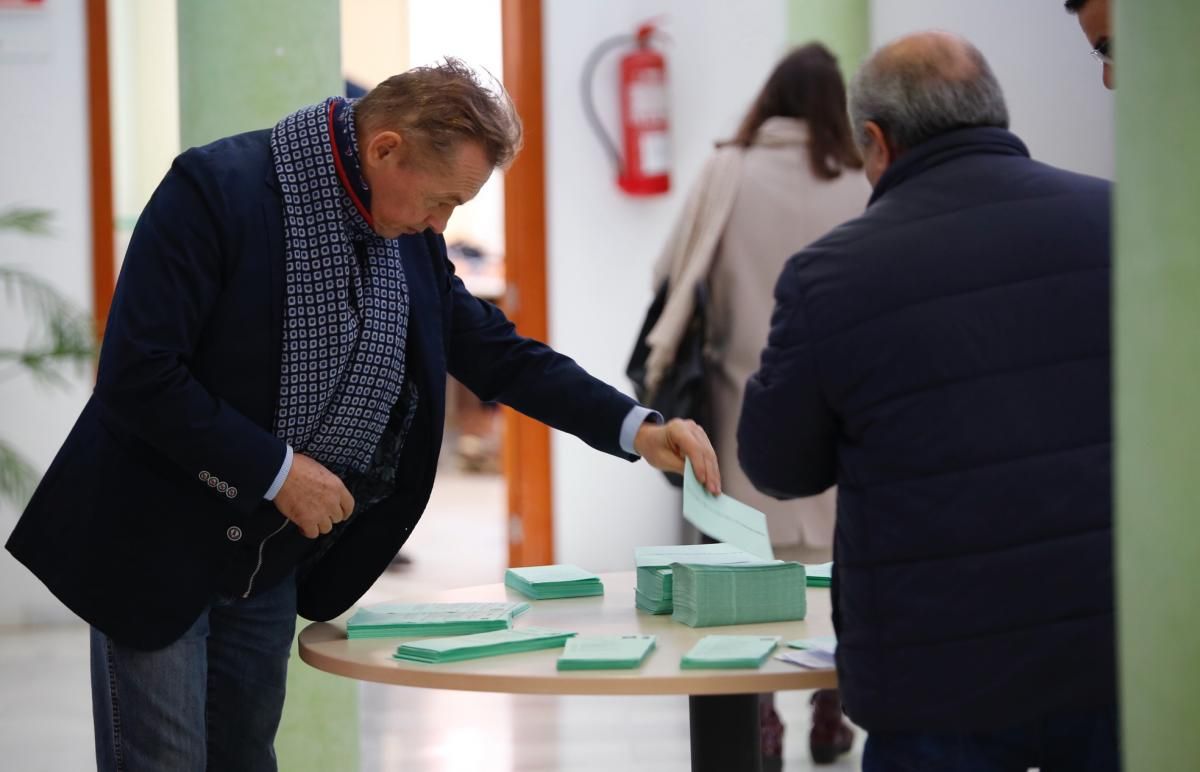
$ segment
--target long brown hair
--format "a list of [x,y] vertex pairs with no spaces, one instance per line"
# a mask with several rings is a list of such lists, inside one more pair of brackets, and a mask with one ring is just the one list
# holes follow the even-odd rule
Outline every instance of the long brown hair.
[[763,123],[769,118],[779,116],[806,120],[809,132],[808,148],[810,165],[815,176],[822,179],[835,179],[845,169],[861,169],[863,164],[855,145],[848,118],[846,90],[835,56],[821,43],[810,43],[793,50],[776,66],[744,118],[735,136],[722,145],[750,146]]

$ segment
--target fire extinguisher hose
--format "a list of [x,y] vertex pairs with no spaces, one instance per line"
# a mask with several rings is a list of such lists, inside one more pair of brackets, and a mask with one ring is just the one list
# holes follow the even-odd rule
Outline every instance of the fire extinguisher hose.
[[585,116],[591,129],[610,157],[616,174],[621,174],[622,159],[616,143],[605,130],[596,109],[594,95],[594,78],[596,69],[605,55],[614,50],[637,40],[635,35],[624,34],[612,37],[600,43],[589,55],[584,65],[581,80],[581,93]]

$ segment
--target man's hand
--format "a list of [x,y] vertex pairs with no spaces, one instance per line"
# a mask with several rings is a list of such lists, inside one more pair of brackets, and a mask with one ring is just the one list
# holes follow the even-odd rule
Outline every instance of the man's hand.
[[299,453],[294,453],[292,466],[283,485],[275,497],[274,502],[279,511],[299,528],[307,538],[314,539],[320,534],[329,533],[335,524],[349,517],[354,507],[353,497],[339,478],[314,459]]
[[718,495],[721,489],[719,469],[715,452],[704,430],[692,420],[673,419],[662,425],[646,422],[641,425],[634,439],[634,450],[652,466],[660,470],[683,473],[685,458],[690,459],[697,478],[711,494]]

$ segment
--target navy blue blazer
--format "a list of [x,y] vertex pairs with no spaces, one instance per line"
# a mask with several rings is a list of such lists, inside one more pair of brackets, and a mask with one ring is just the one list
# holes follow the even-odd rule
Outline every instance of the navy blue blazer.
[[838,484],[834,590],[840,688],[849,716],[869,731],[990,731],[1063,711],[1113,704],[1115,689],[1111,528],[1110,321],[1110,184],[1036,163],[1016,136],[995,127],[948,132],[905,153],[884,174],[864,215],[836,229],[789,260],[778,282],[772,328],[760,369],[748,383],[739,428],[739,459],[755,486],[782,497],[811,495]]
[[[187,629],[233,569],[253,559],[263,539],[282,523],[279,511],[263,498],[284,460],[285,445],[272,431],[278,393],[284,300],[284,236],[282,204],[266,130],[224,139],[180,155],[139,218],[122,267],[103,341],[96,388],[6,544],[73,612],[115,639],[143,649],[167,645]],[[408,374],[420,393],[419,409],[399,464],[395,494],[354,517],[299,581],[299,612],[309,619],[326,620],[347,610],[383,571],[422,514],[432,488],[442,436],[446,374],[452,374],[485,401],[499,401],[611,454],[632,459],[619,448],[619,427],[635,403],[540,342],[521,337],[497,307],[471,296],[454,274],[441,237],[428,232],[399,239],[412,302],[407,347]]]

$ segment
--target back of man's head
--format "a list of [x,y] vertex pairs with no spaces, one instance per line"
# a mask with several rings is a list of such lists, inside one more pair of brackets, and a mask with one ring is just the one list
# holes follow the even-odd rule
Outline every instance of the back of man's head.
[[958,129],[973,127],[1008,127],[1008,114],[1001,88],[983,54],[965,39],[944,32],[924,32],[902,38],[880,49],[862,66],[852,82],[849,107],[857,140],[864,148],[870,141],[864,125],[869,121],[878,125],[894,151],[901,153],[942,134]]
[[1065,0],[1064,5],[1065,8],[1069,13],[1076,14],[1087,4],[1088,0]]

